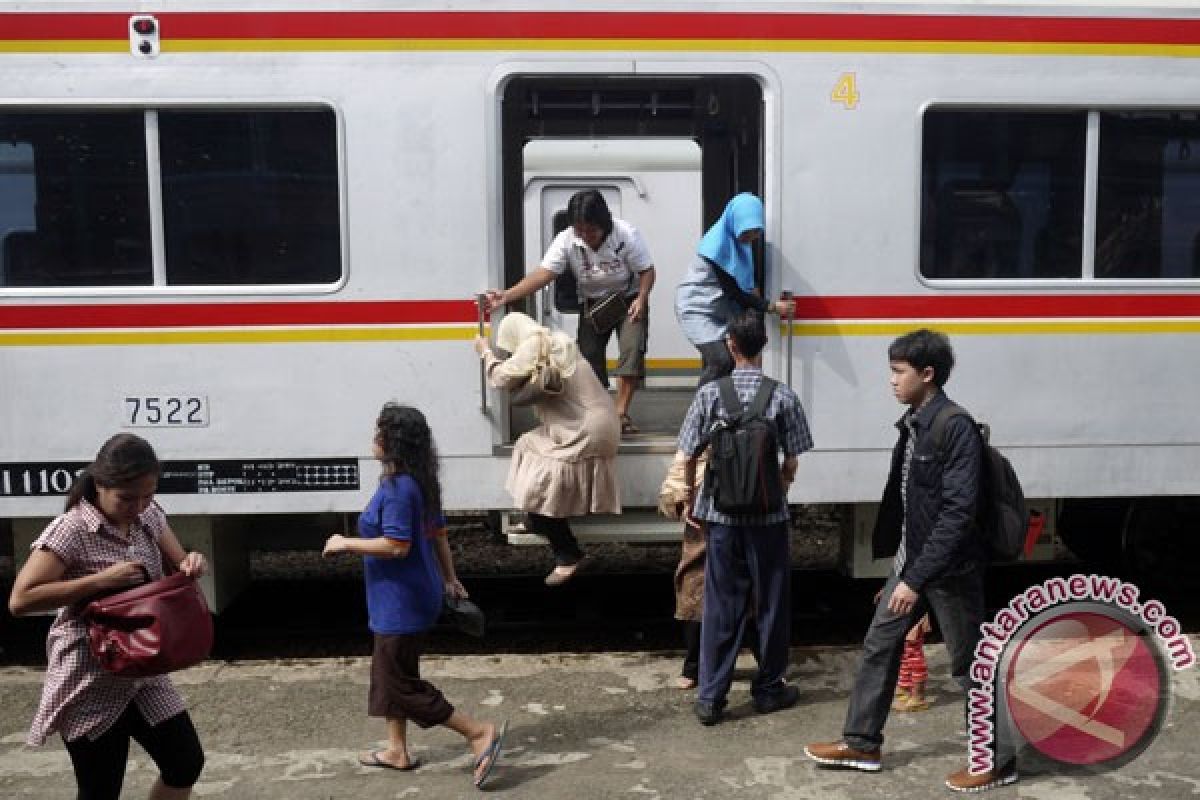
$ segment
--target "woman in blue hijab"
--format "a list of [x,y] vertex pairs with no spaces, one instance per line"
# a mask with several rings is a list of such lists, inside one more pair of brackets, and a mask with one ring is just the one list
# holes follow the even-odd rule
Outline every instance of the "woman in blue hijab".
[[791,313],[791,303],[769,301],[755,293],[753,243],[762,236],[764,224],[763,203],[754,193],[740,193],[730,200],[721,216],[709,229],[700,242],[697,252],[676,291],[675,306],[676,316],[686,336],[700,352],[702,364],[699,386],[732,373],[733,361],[724,341],[727,322],[735,314],[747,307],[766,313]]

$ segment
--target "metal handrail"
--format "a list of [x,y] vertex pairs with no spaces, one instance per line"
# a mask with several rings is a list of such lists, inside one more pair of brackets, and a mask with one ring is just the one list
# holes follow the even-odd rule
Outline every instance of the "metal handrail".
[[[480,388],[481,404],[481,413],[485,415],[489,415],[488,403],[487,380],[485,362],[481,357],[479,363]],[[476,297],[478,322],[478,335],[482,337],[485,331],[485,310],[484,310],[487,294],[485,293],[479,293]]]
[[786,383],[791,389],[792,381],[793,323],[795,308],[793,291],[784,289],[780,292],[780,300],[789,302],[789,311],[785,318],[786,329],[785,352],[785,375]]

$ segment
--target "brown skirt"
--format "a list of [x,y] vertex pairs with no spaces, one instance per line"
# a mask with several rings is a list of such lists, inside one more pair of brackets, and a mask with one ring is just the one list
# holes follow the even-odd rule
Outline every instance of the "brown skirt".
[[442,724],[452,715],[454,709],[436,687],[419,677],[419,657],[421,650],[421,634],[389,635],[375,634],[371,666],[368,705],[368,716],[400,720],[410,720],[423,729]]
[[682,620],[701,621],[703,614],[704,578],[706,551],[705,530],[684,525],[680,560],[674,575],[674,582],[676,601],[676,619]]

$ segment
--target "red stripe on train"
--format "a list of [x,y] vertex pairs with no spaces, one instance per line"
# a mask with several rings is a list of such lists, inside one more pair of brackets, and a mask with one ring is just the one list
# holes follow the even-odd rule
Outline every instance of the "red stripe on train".
[[[1150,44],[1200,44],[1200,18],[1063,17],[917,14],[604,12],[458,12],[172,12],[157,14],[164,40],[179,39],[319,39],[394,38],[439,39],[576,38],[665,39],[864,40]],[[0,15],[0,40],[126,39],[129,13],[12,13]]]
[[807,320],[1022,318],[1048,319],[1063,318],[1200,317],[1200,294],[1105,294],[997,295],[950,295],[796,297],[796,319]]
[[[164,328],[262,326],[266,325],[465,324],[477,322],[477,308],[472,300],[439,300],[435,301],[330,301],[255,303],[157,303],[22,305],[0,305],[0,329]],[[1031,318],[1037,319],[1106,318],[1200,318],[1200,293],[1190,294],[947,295],[796,297],[798,320],[959,319]]]
[[145,303],[0,306],[0,329],[159,328],[263,326],[278,325],[347,325],[454,324],[477,322],[477,305],[471,300],[435,300],[431,301],[359,301],[244,303]]

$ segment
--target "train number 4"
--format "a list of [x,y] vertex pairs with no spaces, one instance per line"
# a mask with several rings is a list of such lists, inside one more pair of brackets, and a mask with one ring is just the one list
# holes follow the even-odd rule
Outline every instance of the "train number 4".
[[836,103],[840,103],[848,110],[852,110],[857,107],[860,97],[857,87],[855,72],[848,72],[840,75],[831,93],[831,100]]

